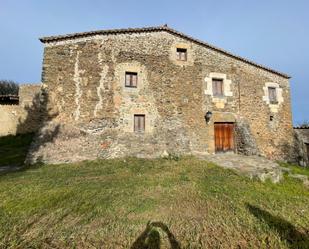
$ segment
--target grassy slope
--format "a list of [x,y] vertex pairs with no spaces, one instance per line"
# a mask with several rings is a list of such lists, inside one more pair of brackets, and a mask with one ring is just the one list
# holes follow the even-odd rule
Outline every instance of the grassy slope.
[[288,164],[288,163],[281,162],[280,164],[282,167],[286,167],[290,169],[292,174],[296,174],[305,175],[309,177],[309,167],[301,167],[297,165]]
[[[97,161],[66,165],[47,165],[5,175],[0,177],[0,248],[42,248],[88,248],[92,246],[102,248],[129,248],[146,227],[147,221],[159,221],[165,223],[183,248],[299,248],[306,248],[306,242],[309,246],[309,203],[309,192],[300,182],[287,178],[280,184],[263,183],[245,178],[211,164],[192,158],[183,158],[177,161],[164,159],[152,160],[133,159]],[[161,234],[161,248],[169,248],[166,234],[160,229],[156,229]]]

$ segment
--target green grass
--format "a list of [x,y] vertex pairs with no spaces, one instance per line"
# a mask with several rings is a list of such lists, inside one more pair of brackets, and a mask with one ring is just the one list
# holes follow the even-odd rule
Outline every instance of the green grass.
[[[309,191],[301,183],[286,176],[285,180],[277,185],[270,182],[263,183],[239,176],[230,171],[194,158],[187,157],[175,160],[161,159],[152,160],[134,159],[102,160],[70,164],[34,166],[21,171],[0,176],[0,248],[136,248],[136,241],[143,243],[144,234],[148,244],[153,240],[161,241],[161,248],[169,248],[169,238],[175,248],[219,248],[309,248]],[[154,224],[146,229],[147,221],[163,222]]]
[[292,174],[296,174],[307,175],[309,178],[309,167],[301,167],[297,165],[290,164],[288,163],[280,162],[280,165],[283,167],[289,168],[290,169]]
[[31,133],[27,134],[23,134],[15,136],[10,135],[5,137],[0,137],[0,167],[5,166],[18,166],[22,165],[24,161],[30,144],[32,140],[33,135],[34,134]]

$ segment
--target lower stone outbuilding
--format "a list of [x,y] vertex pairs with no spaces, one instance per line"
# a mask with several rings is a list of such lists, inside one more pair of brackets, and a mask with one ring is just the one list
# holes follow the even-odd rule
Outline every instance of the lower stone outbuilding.
[[3,136],[20,134],[38,131],[41,121],[42,116],[40,102],[41,104],[41,84],[20,84],[18,95],[14,96],[6,96],[10,99],[4,97],[3,95],[3,99],[8,99],[2,102],[0,98],[0,137]]

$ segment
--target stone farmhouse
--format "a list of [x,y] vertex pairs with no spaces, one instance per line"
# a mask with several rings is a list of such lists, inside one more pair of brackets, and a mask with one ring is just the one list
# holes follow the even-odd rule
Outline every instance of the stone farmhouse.
[[44,46],[44,54],[42,78],[42,96],[45,110],[43,123],[28,156],[28,162],[42,161],[52,163],[78,161],[88,159],[132,156],[143,157],[158,157],[164,155],[185,154],[240,153],[248,155],[261,155],[271,159],[288,160],[293,140],[289,76],[238,56],[177,31],[165,25],[156,27],[104,30],[40,38]]

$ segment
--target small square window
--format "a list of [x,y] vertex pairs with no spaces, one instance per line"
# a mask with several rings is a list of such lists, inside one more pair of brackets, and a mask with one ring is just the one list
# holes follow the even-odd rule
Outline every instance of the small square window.
[[145,130],[145,115],[143,114],[135,114],[134,117],[134,132],[144,132]]
[[137,79],[138,81],[137,75],[139,75],[135,72],[126,72],[125,75],[125,86],[127,87],[131,87],[136,88],[137,86]]
[[176,52],[177,60],[186,61],[187,59],[187,49],[181,48],[177,48]]
[[268,91],[270,103],[272,104],[276,104],[278,103],[277,98],[276,88],[274,87],[268,87]]
[[212,83],[213,93],[214,96],[224,96],[223,80],[224,79],[212,79]]

